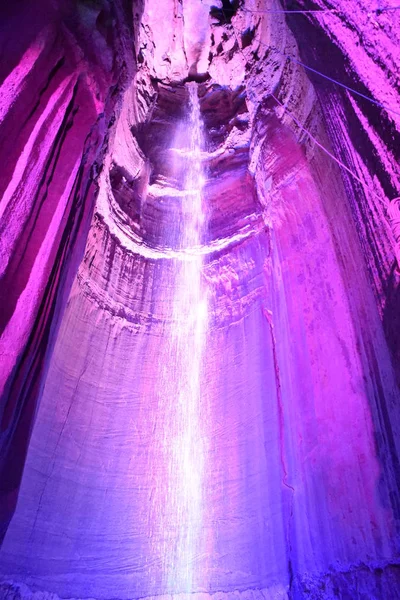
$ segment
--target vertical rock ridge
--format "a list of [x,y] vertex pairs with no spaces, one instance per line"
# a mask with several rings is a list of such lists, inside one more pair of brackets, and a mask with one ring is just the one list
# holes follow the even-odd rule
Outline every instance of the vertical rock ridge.
[[[5,52],[2,57],[2,72],[6,74],[2,87],[3,97],[8,105],[1,125],[2,153],[7,152],[8,158],[2,171],[1,236],[2,278],[1,283],[2,347],[2,411],[1,437],[2,535],[15,505],[19,483],[38,399],[46,369],[46,356],[50,356],[51,340],[58,328],[58,321],[82,253],[92,213],[96,188],[94,162],[102,163],[101,151],[118,97],[108,92],[112,84],[122,91],[133,70],[133,58],[121,55],[112,65],[101,64],[91,50],[91,44],[100,42],[95,32],[85,40],[78,37],[85,33],[85,14],[74,13],[72,6],[61,12],[50,2],[47,13],[40,11],[30,20],[32,7],[28,4],[22,22],[29,33],[26,37],[26,48],[19,44],[20,61],[15,62],[14,29],[10,28],[4,39]],[[130,15],[122,4],[110,7],[106,1],[103,8],[114,16],[109,23],[109,54],[118,53],[127,41],[119,40],[117,31],[123,32],[123,21]],[[7,15],[11,26],[15,22],[14,7]],[[77,39],[68,27],[79,27]],[[15,140],[9,153],[5,144],[11,139]],[[120,29],[111,29],[117,22]]]
[[[0,203],[1,296],[4,392],[1,402],[1,518],[6,535],[0,555],[1,596],[35,598],[38,593],[54,598],[157,598],[161,595],[260,600],[298,598],[397,598],[399,586],[399,377],[397,233],[399,98],[396,58],[398,31],[395,19],[361,2],[250,0],[236,4],[169,0],[157,7],[150,2],[83,0],[58,9],[55,0],[36,12],[33,2],[25,7],[26,44],[9,36],[0,70],[6,103],[0,117],[3,199]],[[169,333],[178,324],[176,276],[189,260],[202,262],[201,285],[208,290],[209,316],[202,367],[201,410],[204,439],[204,525],[199,547],[191,550],[191,591],[165,584],[166,554],[186,525],[166,522],[162,517],[174,492],[168,488],[174,478],[159,457],[168,455],[168,444],[159,440],[177,403],[179,376],[168,386]],[[209,215],[203,242],[186,249],[179,244],[188,191],[185,187],[187,165],[177,141],[187,135],[188,83],[197,87],[206,143],[201,152],[203,201]],[[4,9],[10,28],[16,27],[17,8]],[[16,515],[9,526],[24,468]],[[190,364],[190,351],[181,364]]]

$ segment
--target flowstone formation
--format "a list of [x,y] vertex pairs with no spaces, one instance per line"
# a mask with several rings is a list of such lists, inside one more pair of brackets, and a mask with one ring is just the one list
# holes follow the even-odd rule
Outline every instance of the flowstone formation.
[[0,518],[4,539],[0,553],[1,597],[130,599],[169,596],[263,599],[350,598],[385,600],[400,597],[399,521],[400,517],[398,284],[400,95],[397,72],[400,13],[394,2],[279,0],[138,2],[97,0],[62,3],[48,0],[1,7],[0,112],[1,191],[0,211],[1,301]]

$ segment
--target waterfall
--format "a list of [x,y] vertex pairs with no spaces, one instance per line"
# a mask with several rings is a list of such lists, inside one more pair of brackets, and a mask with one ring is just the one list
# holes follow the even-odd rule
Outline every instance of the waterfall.
[[167,474],[168,480],[165,513],[166,527],[171,533],[165,544],[165,559],[166,585],[169,592],[192,592],[196,558],[200,553],[204,510],[204,464],[206,452],[206,439],[204,433],[204,413],[202,407],[202,367],[207,327],[207,296],[202,277],[203,261],[201,249],[206,221],[203,200],[204,175],[202,161],[202,124],[196,83],[189,83],[189,116],[184,128],[184,141],[180,135],[179,147],[174,149],[184,163],[184,174],[181,212],[182,220],[178,225],[180,254],[174,265],[175,276],[172,315],[167,357],[162,385],[167,406],[162,413],[168,415],[164,428],[164,455],[168,463]]

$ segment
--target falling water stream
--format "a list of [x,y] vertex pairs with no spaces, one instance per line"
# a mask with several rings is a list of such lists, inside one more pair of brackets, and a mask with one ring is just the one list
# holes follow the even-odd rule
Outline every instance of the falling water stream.
[[167,539],[165,550],[165,582],[169,592],[192,592],[196,560],[200,551],[204,512],[204,464],[206,453],[206,441],[202,410],[202,367],[207,326],[207,296],[202,277],[203,259],[200,250],[206,224],[202,190],[204,183],[202,160],[202,124],[196,83],[189,83],[189,117],[175,151],[179,161],[184,161],[184,174],[181,213],[181,222],[178,227],[179,235],[180,258],[176,259],[174,267],[175,274],[171,329],[169,334],[168,353],[163,384],[168,417],[164,430],[164,455],[167,462],[167,486],[165,518],[170,521],[167,525],[171,533],[171,539]]

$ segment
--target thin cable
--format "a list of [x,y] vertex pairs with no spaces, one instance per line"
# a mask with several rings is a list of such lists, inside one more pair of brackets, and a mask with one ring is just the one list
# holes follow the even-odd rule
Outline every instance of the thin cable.
[[[311,67],[300,61],[294,57],[283,52],[274,46],[269,45],[262,42],[258,40],[258,44],[268,49],[271,49],[275,51],[284,56],[293,62],[312,72],[337,85],[357,95],[386,110],[387,111],[400,116],[400,112],[399,112],[376,100],[330,77]],[[231,24],[232,27],[235,33],[235,36],[240,50],[240,45],[236,35],[236,33],[242,34]],[[243,54],[247,61],[249,59]]]
[[249,13],[264,14],[282,14],[280,13],[289,14],[297,14],[318,13],[341,12],[339,9],[329,9],[307,10],[288,10],[280,9],[260,10],[256,10],[248,9],[242,6],[242,10]]
[[[315,138],[300,122],[286,106],[271,92],[270,95],[285,111],[292,119],[302,131],[307,134],[308,137],[332,159],[342,168],[344,169],[355,179],[363,186],[363,188],[367,187],[367,183],[359,177],[348,167],[341,161],[336,157]],[[373,190],[369,191],[381,201],[382,201],[382,197]]]
[[[249,13],[262,14],[282,14],[297,14],[320,13],[332,13],[336,12],[339,13],[343,13],[343,11],[339,9],[326,9],[294,10],[276,9],[254,10],[243,7],[242,6],[242,10]],[[372,9],[368,12],[380,14],[383,12],[400,10],[400,6],[393,7],[387,6],[380,9]]]
[[[368,184],[359,177],[348,167],[341,161],[337,158],[314,137],[300,122],[286,106],[271,92],[270,95],[277,103],[279,105],[283,108],[302,131],[322,150],[342,168],[347,171],[350,175],[362,185],[364,190]],[[241,48],[237,37],[235,28],[232,25],[235,37],[240,51],[246,60],[247,62],[247,58]],[[377,198],[382,202],[382,197],[373,190],[371,188],[369,191]]]
[[[296,59],[296,58],[281,51],[277,48],[272,46],[267,46],[266,44],[262,44],[266,47],[269,47],[274,50],[286,57],[293,62],[312,72],[337,85],[363,98],[388,111],[400,116],[400,112],[399,112],[376,100],[350,87],[345,84],[338,81],[328,76]],[[263,43],[259,42],[261,44]]]

